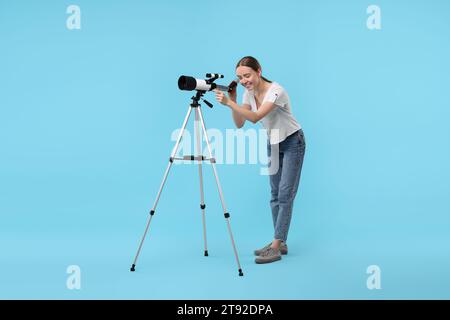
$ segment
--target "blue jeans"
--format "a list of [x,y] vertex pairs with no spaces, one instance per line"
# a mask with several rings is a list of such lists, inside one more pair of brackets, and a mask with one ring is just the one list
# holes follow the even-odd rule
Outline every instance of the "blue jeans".
[[[270,176],[271,196],[270,204],[272,212],[273,221],[275,232],[274,238],[286,242],[292,215],[294,200],[298,189],[303,161],[305,152],[305,139],[302,129],[288,136],[285,140],[278,144],[278,159],[279,167],[276,173]],[[268,142],[268,155],[271,160],[272,148],[276,152],[277,147],[271,146]]]

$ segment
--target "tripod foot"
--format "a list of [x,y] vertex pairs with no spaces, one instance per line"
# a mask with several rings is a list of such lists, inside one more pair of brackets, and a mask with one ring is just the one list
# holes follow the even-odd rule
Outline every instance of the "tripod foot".
[[204,256],[208,256],[208,250],[205,250],[204,255]]
[[244,275],[242,271],[242,269],[237,270],[239,271],[239,276],[243,276]]
[[132,264],[132,265],[130,269],[131,272],[134,272],[135,270],[135,264]]

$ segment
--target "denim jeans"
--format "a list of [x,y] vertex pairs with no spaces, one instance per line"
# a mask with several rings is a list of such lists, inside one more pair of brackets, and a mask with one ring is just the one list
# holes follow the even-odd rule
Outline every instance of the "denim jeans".
[[278,144],[278,148],[268,143],[268,153],[269,161],[275,161],[271,159],[272,151],[278,151],[278,158],[279,167],[276,173],[270,176],[271,196],[270,204],[272,212],[273,222],[275,231],[274,238],[286,242],[292,215],[294,200],[298,189],[306,145],[303,131],[300,129],[286,138],[285,140]]

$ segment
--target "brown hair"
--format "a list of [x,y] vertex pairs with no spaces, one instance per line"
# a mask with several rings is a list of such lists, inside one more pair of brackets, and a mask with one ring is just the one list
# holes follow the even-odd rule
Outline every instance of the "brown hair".
[[[255,71],[255,72],[259,72],[257,71],[261,70],[261,66],[257,59],[251,56],[246,56],[239,60],[239,61],[236,66],[236,68],[243,66],[249,67]],[[273,82],[269,80],[262,76],[260,77],[267,82],[271,83]]]

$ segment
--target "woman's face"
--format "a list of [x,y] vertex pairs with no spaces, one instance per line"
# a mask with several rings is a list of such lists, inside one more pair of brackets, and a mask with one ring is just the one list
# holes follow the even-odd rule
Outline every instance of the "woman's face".
[[244,66],[239,66],[236,70],[236,76],[238,77],[240,84],[246,88],[248,90],[252,90],[259,85],[259,84],[261,80],[260,74],[261,76],[261,72],[259,69],[259,72],[255,72],[252,68]]

